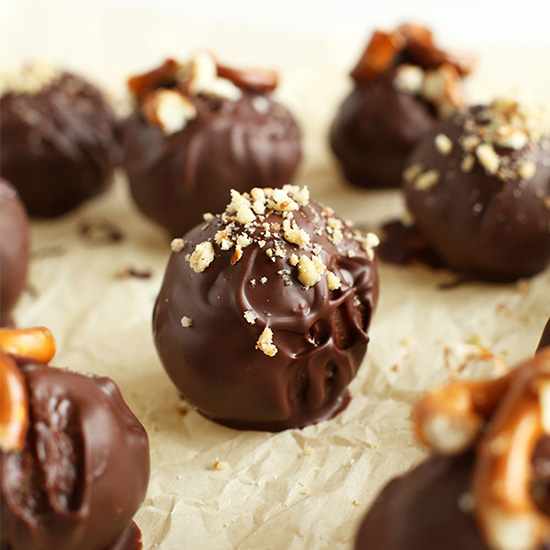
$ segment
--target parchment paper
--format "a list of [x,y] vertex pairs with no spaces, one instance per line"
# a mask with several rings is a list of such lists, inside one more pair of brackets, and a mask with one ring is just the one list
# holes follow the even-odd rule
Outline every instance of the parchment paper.
[[[426,268],[380,265],[381,298],[370,329],[372,338],[367,357],[351,387],[353,402],[337,418],[311,427],[277,434],[233,431],[210,422],[182,403],[156,357],[151,334],[151,313],[170,251],[167,235],[140,215],[128,196],[124,176],[119,173],[112,191],[61,220],[32,223],[32,259],[28,291],[15,312],[20,326],[47,325],[56,336],[59,350],[53,364],[85,372],[98,373],[114,377],[129,404],[148,430],[151,444],[152,474],[148,495],[136,518],[143,532],[145,549],[351,549],[358,523],[384,482],[419,461],[424,453],[413,440],[409,418],[410,405],[419,392],[465,364],[464,357],[474,358],[482,345],[511,364],[532,354],[550,310],[550,271],[514,285],[469,284],[443,291],[437,285],[455,277],[448,271],[435,272]],[[294,110],[303,127],[306,156],[297,182],[309,185],[314,199],[334,207],[341,216],[368,228],[403,211],[399,192],[364,192],[343,184],[326,145],[326,131],[336,107],[350,86],[346,73],[362,50],[363,42],[312,36],[267,34],[248,29],[198,27],[183,20],[131,9],[101,7],[93,10],[65,4],[47,8],[38,4],[13,10],[0,26],[0,51],[11,52],[10,65],[31,57],[49,57],[96,80],[120,97],[127,75],[150,68],[170,54],[183,57],[201,47],[209,47],[229,64],[274,67],[282,72],[281,98]],[[480,66],[470,85],[472,97],[482,100],[517,88],[542,101],[550,86],[550,73],[543,74],[550,51],[517,51],[512,47],[480,50]],[[104,245],[84,238],[78,232],[83,222],[106,220],[123,230],[124,240]],[[468,361],[468,369],[498,370],[500,361]],[[139,272],[151,270],[151,278],[121,277],[119,272],[131,267]]]

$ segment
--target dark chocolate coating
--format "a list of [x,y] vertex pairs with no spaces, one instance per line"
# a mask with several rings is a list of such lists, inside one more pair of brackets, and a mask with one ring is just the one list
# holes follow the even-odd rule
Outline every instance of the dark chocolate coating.
[[[259,94],[244,90],[242,98],[236,101],[198,96],[188,96],[197,109],[197,117],[187,123],[184,129],[168,136],[157,127],[150,124],[137,109],[123,125],[123,138],[124,162],[133,198],[144,214],[164,227],[174,236],[181,236],[201,221],[204,212],[223,212],[231,188],[243,192],[255,187],[281,187],[292,179],[301,156],[299,127],[288,110],[271,98],[269,94]],[[267,112],[258,112],[254,107],[254,97],[267,100]]]
[[[473,453],[468,453],[457,457],[432,457],[408,473],[389,482],[377,498],[360,526],[356,539],[355,550],[490,550],[481,537],[475,518],[471,512],[459,507],[460,498],[470,492],[473,466]],[[539,477],[548,480],[548,468],[550,464],[549,439],[543,439],[539,444],[534,455],[534,468]],[[548,502],[538,503],[544,512],[548,513]],[[547,550],[550,545],[546,545],[539,550]]]
[[537,352],[541,350],[545,347],[550,346],[550,319],[549,319],[542,334],[541,339],[537,348]]
[[12,325],[11,312],[19,298],[24,288],[27,274],[29,257],[29,223],[25,209],[14,188],[7,181],[0,179],[0,326]]
[[[274,237],[269,238],[264,248],[258,247],[256,235],[253,244],[244,248],[242,258],[234,265],[229,264],[234,250],[224,251],[215,246],[215,259],[202,273],[194,273],[185,257],[196,245],[212,237],[223,225],[218,217],[191,230],[185,237],[185,249],[171,256],[155,307],[153,323],[155,343],[165,369],[184,397],[204,415],[218,422],[235,428],[277,431],[289,428],[298,428],[332,417],[344,407],[349,399],[347,386],[354,377],[366,352],[369,339],[367,332],[378,295],[378,278],[376,265],[353,239],[351,230],[344,226],[344,239],[336,246],[328,240],[326,233],[316,235],[313,221],[323,209],[311,201],[294,213],[294,220],[322,249],[320,254],[324,264],[340,278],[342,285],[339,290],[328,290],[326,276],[305,291],[288,262],[288,255],[294,252],[300,257],[301,251],[295,244],[286,243],[287,257],[267,257],[265,250],[274,246]],[[259,336],[267,325],[273,332],[273,342],[279,350],[272,358],[255,348]],[[254,324],[248,323],[242,314],[249,309],[258,316]],[[186,328],[181,326],[182,315],[192,318],[193,326]],[[287,277],[293,284],[285,285],[279,271],[289,269]],[[269,213],[267,222],[281,221],[281,217]],[[352,258],[347,255],[348,249],[356,253]]]
[[30,407],[30,426],[22,453],[12,452],[1,455],[1,534],[2,548],[12,550],[102,550],[123,548],[121,540],[137,538],[126,530],[145,496],[149,477],[149,447],[146,431],[124,402],[117,386],[108,378],[78,374],[40,364],[29,363],[21,367],[28,386]]
[[84,201],[104,191],[111,182],[113,169],[119,157],[119,147],[116,140],[116,120],[114,111],[97,88],[74,74],[63,73],[59,78],[35,93],[7,93],[0,98],[0,173],[15,186],[31,217],[57,217],[71,210]]
[[[546,268],[550,261],[550,212],[543,199],[550,195],[550,165],[542,164],[550,155],[544,147],[550,145],[548,139],[530,145],[537,168],[535,175],[522,186],[515,180],[504,181],[489,173],[476,161],[472,171],[466,174],[460,167],[463,151],[457,142],[463,133],[462,125],[453,118],[441,122],[428,133],[409,158],[407,166],[421,164],[424,170],[437,170],[441,175],[441,181],[428,190],[417,189],[414,182],[405,182],[404,187],[408,207],[415,218],[417,227],[447,266],[478,279],[500,282],[512,281],[535,274]],[[454,145],[450,154],[444,155],[435,150],[434,137],[441,133],[451,139]],[[518,159],[525,151],[505,150],[511,159]]]
[[368,188],[385,187],[400,187],[402,183],[402,173],[407,157],[418,142],[436,123],[437,117],[432,106],[420,98],[395,88],[392,83],[396,71],[390,71],[365,84],[357,84],[341,105],[330,129],[330,144],[340,163],[341,168],[346,179],[355,185]]

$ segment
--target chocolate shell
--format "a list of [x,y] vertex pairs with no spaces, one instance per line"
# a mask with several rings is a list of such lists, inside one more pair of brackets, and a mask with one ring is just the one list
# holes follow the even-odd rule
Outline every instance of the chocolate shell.
[[181,239],[172,242],[173,251],[155,307],[153,322],[155,344],[165,369],[183,396],[202,414],[222,424],[237,428],[277,431],[289,428],[298,428],[332,417],[346,406],[349,397],[347,386],[354,377],[366,352],[369,338],[367,333],[378,296],[378,279],[372,246],[376,244],[376,235],[363,236],[348,227],[328,209],[308,200],[307,190],[288,186],[283,190],[254,189],[249,196],[233,192],[233,200],[225,212],[197,226]]
[[438,124],[420,143],[408,160],[404,175],[404,188],[408,207],[420,232],[435,250],[447,266],[475,278],[499,282],[510,281],[535,274],[546,268],[550,261],[550,138],[544,134],[541,121],[533,117],[518,104],[508,100],[495,100],[491,105],[474,107]]
[[368,188],[391,187],[400,187],[402,183],[401,174],[408,156],[420,139],[429,132],[441,117],[447,116],[464,104],[461,88],[461,77],[470,71],[459,60],[436,48],[430,32],[421,26],[404,25],[392,33],[375,32],[362,57],[352,73],[356,85],[342,103],[330,129],[329,140],[346,180],[355,185]]
[[[212,92],[207,86],[199,92],[190,92],[187,73],[182,69],[177,73],[184,76],[154,81],[145,94],[141,89],[135,94],[139,100],[134,112],[123,124],[124,165],[128,175],[132,196],[142,212],[168,230],[172,236],[181,236],[201,221],[203,213],[223,211],[230,190],[246,191],[256,185],[264,187],[279,187],[289,182],[294,174],[301,156],[299,128],[291,113],[272,98],[270,91],[238,87],[226,78],[212,75]],[[165,92],[179,93],[182,108],[187,110],[189,119],[185,120],[185,110],[180,123],[173,126],[174,120],[161,120],[164,98],[168,97],[167,103],[177,104],[178,98]],[[225,84],[224,91],[219,93],[214,90],[219,82]],[[234,79],[241,87],[246,85],[239,79]]]
[[98,89],[80,77],[67,72],[58,73],[54,71],[40,72],[36,67],[31,67],[11,85],[6,86],[0,99],[0,173],[15,186],[31,217],[56,217],[68,212],[86,200],[104,191],[111,182],[113,170],[119,156],[119,151],[116,139],[116,121],[114,111]]
[[145,497],[149,476],[149,449],[147,433],[125,403],[116,384],[108,378],[83,375],[30,362],[21,366],[29,393],[30,421],[24,450],[1,453],[1,546],[3,550],[136,550],[141,547],[136,526],[130,521]]
[[29,257],[29,223],[25,209],[15,189],[7,182],[0,178],[0,326],[12,325],[11,312],[19,298],[25,286],[27,274]]
[[[377,498],[361,525],[356,538],[355,550],[441,550],[490,550],[482,538],[472,511],[470,490],[474,458],[473,452],[455,457],[434,456],[406,474],[389,482]],[[534,456],[534,467],[540,478],[545,478],[550,464],[550,440],[546,438],[540,442]],[[547,514],[550,510],[547,494],[540,506]],[[539,550],[547,550],[546,545]]]

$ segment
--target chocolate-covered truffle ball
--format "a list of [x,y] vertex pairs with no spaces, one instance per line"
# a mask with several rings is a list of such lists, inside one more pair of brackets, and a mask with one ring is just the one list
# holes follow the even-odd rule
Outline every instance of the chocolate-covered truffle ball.
[[[138,550],[141,546],[139,532],[131,520],[145,497],[150,471],[148,437],[143,427],[127,406],[114,382],[108,378],[80,374],[51,367],[30,359],[14,361],[12,356],[1,353],[2,397],[7,398],[2,405],[2,438],[26,418],[27,424],[20,448],[3,439],[0,457],[1,511],[1,547],[7,550]],[[19,369],[20,389],[14,381],[18,375],[13,369]],[[13,411],[21,402],[21,410]],[[22,342],[28,342],[28,333]]]
[[0,179],[0,326],[12,325],[11,312],[24,288],[27,274],[29,255],[29,225],[26,211],[14,188],[7,181]]
[[203,213],[223,211],[230,190],[247,191],[255,185],[266,187],[280,187],[291,180],[300,159],[300,132],[294,119],[288,110],[272,98],[271,91],[277,86],[277,75],[270,71],[239,71],[219,65],[209,54],[199,54],[185,65],[169,60],[159,69],[129,80],[129,87],[137,101],[135,111],[124,124],[123,133],[124,162],[132,195],[143,213],[163,226],[174,236],[182,235],[202,220]]
[[538,346],[537,348],[537,352],[541,350],[541,349],[545,347],[550,346],[550,318],[545,327]]
[[[431,458],[406,474],[391,481],[381,492],[361,525],[356,539],[355,550],[442,550],[491,550],[490,546],[483,540],[472,512],[471,486],[474,456],[471,452],[454,457],[440,456]],[[544,478],[550,466],[550,439],[545,439],[538,447],[533,463],[539,477]],[[545,550],[548,546],[539,548]]]
[[104,191],[109,185],[115,163],[119,156],[116,138],[116,121],[114,112],[98,89],[80,77],[67,72],[60,72],[34,63],[19,74],[7,76],[0,94],[0,173],[15,186],[31,217],[54,217],[62,215],[88,199]]
[[343,102],[330,128],[330,142],[345,177],[349,182],[362,187],[399,187],[402,182],[401,173],[408,155],[421,138],[430,130],[440,117],[447,116],[464,103],[461,88],[461,78],[470,71],[469,62],[455,57],[437,48],[428,29],[414,25],[402,25],[396,32],[387,33],[376,31],[352,74],[355,85],[352,91]]
[[378,280],[373,248],[379,242],[374,234],[363,235],[347,226],[332,211],[309,200],[307,188],[286,186],[282,189],[253,189],[250,194],[233,191],[231,202],[223,214],[212,217],[172,243],[173,251],[156,304],[153,319],[155,344],[165,369],[183,396],[204,415],[220,423],[237,428],[276,431],[308,425],[335,416],[349,401],[347,386],[354,377],[366,352],[369,338],[367,333],[378,296]]
[[550,404],[547,390],[549,381],[550,353],[549,348],[497,379],[475,381],[457,380],[431,390],[414,405],[412,417],[417,437],[434,451],[435,456],[427,460],[410,472],[390,482],[376,499],[360,527],[355,546],[356,550],[427,550],[444,548],[450,550],[544,550],[550,548],[550,495],[548,481],[550,462],[550,440],[544,427],[544,412]]
[[417,228],[449,267],[474,277],[495,281],[509,281],[534,274],[544,269],[550,261],[550,141],[543,117],[512,100],[499,99],[486,106],[472,107],[437,125],[423,140],[409,158],[404,174],[407,205],[415,220]]

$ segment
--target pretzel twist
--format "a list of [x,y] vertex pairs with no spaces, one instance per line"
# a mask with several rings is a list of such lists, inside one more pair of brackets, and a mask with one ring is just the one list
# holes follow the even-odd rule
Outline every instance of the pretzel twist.
[[[541,350],[533,359],[521,364],[505,376],[493,380],[477,382],[455,381],[435,389],[418,401],[413,410],[413,420],[418,438],[438,453],[453,454],[465,451],[479,438],[473,476],[473,492],[476,517],[485,541],[491,550],[536,550],[550,542],[550,518],[540,512],[534,502],[531,491],[531,483],[533,476],[532,455],[540,438],[550,434],[550,349]],[[489,426],[484,433],[480,432],[485,425]]]
[[16,363],[11,357],[0,351],[0,450],[4,452],[20,450],[23,448],[29,421],[28,398],[25,382],[21,373]]
[[42,326],[23,330],[0,328],[0,450],[4,452],[13,451],[20,451],[24,446],[29,420],[29,411],[28,392],[24,378],[14,358],[29,359],[46,363],[53,358],[55,351],[55,341],[50,331]]
[[35,327],[26,329],[14,329],[0,328],[0,348],[6,353],[20,358],[36,360],[45,363],[49,362],[55,354],[56,348],[55,340],[51,332],[46,327]]

